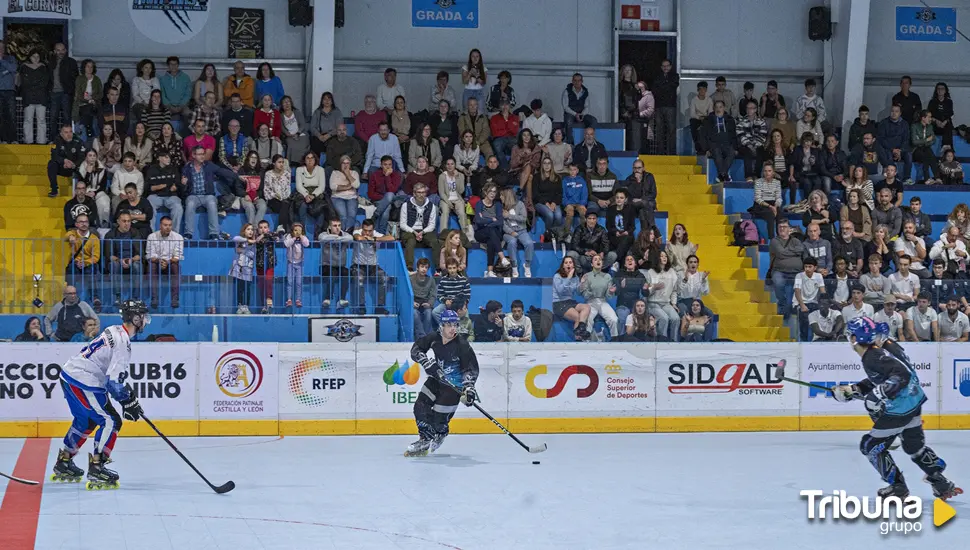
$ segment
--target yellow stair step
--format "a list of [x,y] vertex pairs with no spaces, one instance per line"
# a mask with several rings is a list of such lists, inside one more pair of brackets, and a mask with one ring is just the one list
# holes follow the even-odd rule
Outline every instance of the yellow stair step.
[[31,165],[41,167],[46,171],[46,165],[51,159],[49,147],[46,153],[28,154],[16,154],[0,152],[0,163],[5,164],[14,164]]
[[44,180],[44,186],[33,183],[13,184],[6,184],[0,183],[0,205],[6,204],[11,200],[15,200],[24,197],[38,197],[47,198],[49,190],[45,177],[33,176]]
[[653,164],[676,165],[698,165],[697,161],[697,157],[691,156],[659,155],[640,155],[639,157],[645,164],[649,162]]
[[19,175],[21,174],[36,175],[46,174],[46,164],[44,165],[24,164],[17,162],[9,164],[0,164],[0,174],[9,175]]
[[651,172],[656,177],[671,175],[679,175],[684,176],[701,174],[702,168],[696,165],[655,164],[649,162],[645,162],[645,167],[646,171]]
[[[0,175],[0,194],[3,194],[5,189],[12,186],[25,186],[36,187],[44,190],[45,194],[49,187],[49,183],[45,171],[33,174],[9,175]],[[71,178],[59,177],[58,180],[59,186],[62,185],[70,189]]]

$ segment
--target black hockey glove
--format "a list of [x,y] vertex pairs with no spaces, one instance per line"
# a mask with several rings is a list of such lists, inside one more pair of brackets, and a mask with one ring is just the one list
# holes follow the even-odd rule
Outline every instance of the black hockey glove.
[[888,399],[886,396],[882,385],[876,385],[870,393],[865,396],[865,406],[871,418],[875,419],[881,417],[884,413],[886,409]]
[[129,390],[127,398],[119,402],[121,403],[123,410],[123,415],[125,419],[134,422],[138,421],[143,416],[143,410],[133,392]]
[[477,393],[474,386],[466,386],[463,391],[461,398],[462,403],[469,407],[473,406],[473,405],[478,398]]

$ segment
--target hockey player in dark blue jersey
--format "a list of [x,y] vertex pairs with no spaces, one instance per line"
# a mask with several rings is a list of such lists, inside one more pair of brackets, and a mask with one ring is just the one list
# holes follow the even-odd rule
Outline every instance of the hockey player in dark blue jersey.
[[866,378],[855,384],[834,386],[833,397],[841,402],[857,399],[863,400],[874,424],[870,432],[862,436],[860,448],[888,486],[879,490],[878,495],[884,497],[895,496],[904,498],[910,494],[902,473],[888,450],[897,436],[901,437],[903,449],[925,474],[924,480],[930,484],[935,496],[945,500],[963,492],[942,474],[947,464],[926,444],[921,415],[921,408],[926,399],[915,370],[902,348],[889,338],[888,325],[876,323],[868,317],[859,317],[849,322],[847,329],[853,349],[860,355]]
[[410,444],[404,456],[423,456],[432,453],[440,447],[449,432],[449,423],[458,408],[459,402],[471,407],[477,398],[475,386],[479,373],[479,366],[474,352],[464,336],[458,334],[459,317],[454,311],[446,310],[442,313],[439,333],[430,333],[414,343],[411,349],[411,359],[423,367],[428,377],[415,403],[414,413],[420,439]]

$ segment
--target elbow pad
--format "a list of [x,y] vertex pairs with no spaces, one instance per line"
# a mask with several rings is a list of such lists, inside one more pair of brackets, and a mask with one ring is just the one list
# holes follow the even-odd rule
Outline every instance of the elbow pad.
[[127,400],[129,396],[128,388],[120,382],[108,379],[106,386],[108,392],[116,401],[121,402]]

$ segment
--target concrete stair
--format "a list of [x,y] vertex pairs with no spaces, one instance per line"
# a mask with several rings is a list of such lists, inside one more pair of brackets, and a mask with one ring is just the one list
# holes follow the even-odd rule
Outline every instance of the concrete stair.
[[707,181],[695,157],[641,156],[647,170],[654,174],[658,187],[658,210],[668,212],[668,231],[678,222],[686,226],[691,241],[698,245],[698,255],[701,260],[701,270],[709,271],[711,292],[703,301],[719,315],[719,336],[737,341],[775,342],[789,340],[789,329],[783,325],[783,318],[776,314],[776,309],[750,257],[738,253],[738,248],[733,246],[733,226]]

